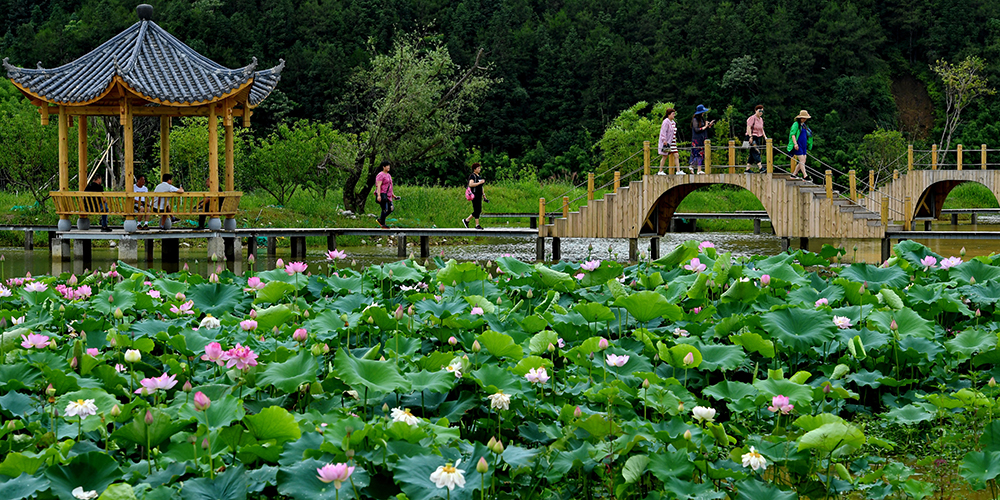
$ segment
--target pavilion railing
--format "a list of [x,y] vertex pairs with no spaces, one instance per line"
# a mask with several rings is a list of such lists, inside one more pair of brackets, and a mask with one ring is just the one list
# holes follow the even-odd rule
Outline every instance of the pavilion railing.
[[242,191],[231,191],[215,193],[207,192],[161,193],[54,191],[50,193],[55,205],[57,214],[63,216],[71,216],[88,217],[94,215],[111,215],[127,217],[137,217],[145,215],[160,215],[164,214],[189,216],[232,217],[236,215]]

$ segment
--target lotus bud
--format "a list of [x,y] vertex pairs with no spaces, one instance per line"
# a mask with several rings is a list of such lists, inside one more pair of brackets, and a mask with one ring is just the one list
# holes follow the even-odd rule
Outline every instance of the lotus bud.
[[391,268],[388,272],[388,276],[391,280],[393,278],[394,274],[393,270]]
[[504,451],[504,446],[500,440],[497,440],[497,441],[494,447],[494,452],[499,455],[502,455]]
[[209,442],[207,437],[202,440],[201,446],[203,450],[207,450],[209,447]]
[[253,265],[255,262],[255,255],[251,253],[250,255],[249,253],[248,260],[247,258],[249,264]]
[[51,339],[53,340],[50,340],[49,348],[53,350],[57,350],[58,349],[58,345],[56,339]]
[[186,297],[183,292],[179,292],[175,295],[175,299],[179,301],[183,301],[187,298]]
[[109,294],[108,298],[108,302],[110,303],[114,303],[114,300],[113,295]]
[[553,353],[551,352],[555,352],[556,348],[555,347],[552,343],[549,343],[547,347],[548,352]]
[[189,269],[189,265],[186,261],[182,269],[185,272],[189,272],[190,268]]
[[580,418],[582,415],[582,409],[578,406],[576,406],[573,414],[575,418]]
[[255,309],[251,309],[249,316],[252,319],[256,319],[257,317],[257,312]]
[[279,258],[278,258],[275,263],[276,268],[284,268],[285,266],[283,259]]
[[357,265],[357,261],[354,259],[352,259],[351,264],[352,267],[356,267]]
[[865,281],[862,285],[860,289],[859,288],[859,293],[860,295],[864,295],[866,293],[867,285],[867,281]]
[[78,361],[76,357],[73,357],[70,362],[70,365],[72,369],[76,369],[78,365]]
[[690,441],[692,438],[692,434],[689,428],[688,430],[686,430],[683,436],[684,436],[684,439]]
[[5,255],[1,254],[0,255],[0,262],[5,261]]
[[684,403],[681,401],[679,401],[678,404],[678,413],[684,413]]
[[153,424],[154,420],[153,414],[152,414],[150,409],[147,409],[147,411],[144,418],[144,422],[148,425],[149,425]]
[[120,308],[116,308],[114,312],[114,317],[119,320],[123,319],[123,312]]
[[975,277],[970,277],[970,284],[975,284],[976,282],[976,281]]
[[479,461],[477,463],[476,469],[478,473],[484,474],[488,471],[489,467],[484,457],[480,457]]
[[694,360],[693,352],[688,352],[684,357],[682,362],[686,365],[690,365],[694,363],[695,359]]
[[306,329],[302,328],[299,328],[294,331],[293,336],[293,340],[303,343],[308,339],[308,334]]
[[404,309],[403,309],[401,304],[400,304],[395,311],[394,316],[397,321],[403,318],[404,314],[405,314]]
[[216,253],[213,253],[210,258],[212,262],[216,262],[218,261],[218,257]]
[[407,315],[412,317],[413,316],[415,311],[413,305],[411,304],[407,309]]
[[373,324],[374,322],[373,317],[369,316],[366,320],[367,323],[369,324]]
[[898,331],[898,325],[895,319],[893,318],[889,326],[890,330],[894,331]]
[[648,379],[644,379],[642,384],[642,388],[644,389],[648,389],[650,387],[650,383]]
[[329,346],[325,343],[321,346],[323,354],[326,354],[330,352],[330,350]]
[[602,337],[599,341],[598,346],[599,350],[603,350],[607,348],[608,348],[609,344],[608,340]]
[[310,311],[308,310],[304,310],[302,314],[304,318],[308,319],[310,316]]
[[277,336],[279,332],[277,325],[275,325],[272,329],[272,334],[276,336]]
[[457,338],[453,336],[450,336],[448,340],[448,344],[452,346],[455,346],[458,342]]
[[65,313],[65,305],[63,304],[61,304],[59,308],[59,312],[61,313]]
[[832,390],[832,384],[828,383],[823,386],[823,391],[825,394],[829,394]]
[[121,410],[118,404],[115,404],[110,411],[110,414],[112,418],[116,418],[121,414]]
[[302,394],[307,394],[310,388],[310,384],[307,382],[302,384],[298,387],[298,391]]
[[478,341],[479,340],[475,340],[472,346],[472,352],[477,353],[481,351],[481,346]]
[[976,318],[981,317],[981,311],[978,307],[975,313]]
[[443,293],[444,292],[446,288],[444,283],[440,283],[438,289],[439,289],[439,293]]
[[533,297],[533,292],[530,288],[527,293],[527,297],[528,299],[532,299]]
[[182,387],[182,391],[186,393],[188,393],[192,391],[193,387],[190,381],[191,380],[187,380]]
[[322,350],[322,346],[319,344],[314,344],[311,348],[311,353],[315,356],[319,356],[323,354]]
[[384,403],[382,407],[382,410],[384,414],[388,414],[390,411],[390,409],[387,403]]
[[67,284],[71,286],[75,286],[78,282],[78,279],[75,274],[72,274],[70,278],[67,280]]
[[991,378],[988,382],[988,386],[992,388],[995,388],[997,385],[997,381],[996,383],[995,377],[991,377]]
[[114,348],[114,346],[115,348],[117,343],[116,338],[113,334],[108,334],[107,336],[107,340],[110,346]]
[[212,273],[209,277],[209,282],[212,283],[219,283],[219,278],[217,274],[216,273]]
[[764,286],[769,286],[771,279],[771,277],[767,274],[765,274],[761,276],[760,281],[761,285]]
[[502,297],[498,297],[497,301],[496,302],[497,305],[502,305]]
[[380,361],[386,361],[385,357],[384,356],[380,356],[379,362]]
[[141,360],[141,355],[140,351],[133,349],[128,349],[125,354],[124,357],[125,360],[130,363],[134,363]]
[[56,395],[56,390],[53,386],[52,384],[48,384],[47,389],[46,387],[45,393],[48,397],[52,397]]
[[966,254],[966,250],[964,246],[963,246],[960,251],[960,256],[964,257]]
[[488,279],[489,281],[493,281],[494,279],[494,275],[493,277],[492,273],[489,273],[488,275]]
[[496,444],[496,438],[491,436],[491,437],[487,444],[487,448],[491,450],[491,452],[494,448]]
[[194,404],[196,411],[204,411],[208,409],[211,405],[211,401],[202,391],[197,391],[193,398]]

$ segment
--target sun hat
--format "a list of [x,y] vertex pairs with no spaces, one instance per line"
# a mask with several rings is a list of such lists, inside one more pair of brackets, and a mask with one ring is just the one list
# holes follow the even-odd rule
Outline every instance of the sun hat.
[[802,118],[807,119],[811,119],[811,117],[807,111],[805,110],[800,110],[799,114],[795,117],[796,120]]
[[710,108],[706,108],[704,105],[700,104],[696,107],[695,115],[700,114],[710,111]]

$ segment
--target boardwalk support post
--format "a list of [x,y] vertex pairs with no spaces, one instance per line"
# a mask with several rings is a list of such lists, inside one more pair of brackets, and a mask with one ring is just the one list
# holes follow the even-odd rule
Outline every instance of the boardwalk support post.
[[154,259],[154,240],[148,239],[144,241],[144,254],[146,262],[152,262]]
[[643,175],[650,175],[651,156],[650,147],[650,141],[643,141]]
[[910,196],[906,196],[904,199],[904,231],[912,231],[912,200]]
[[134,263],[138,261],[138,240],[130,237],[126,237],[118,240],[118,259],[128,263]]
[[543,236],[543,231],[545,216],[545,208],[546,204],[545,201],[545,197],[539,199],[538,225],[539,236]]
[[788,237],[781,237],[780,246],[780,250],[781,252],[785,252],[789,250],[790,246],[790,240],[792,240]]
[[406,249],[406,236],[402,234],[396,234],[397,244],[397,258],[404,258],[407,256]]
[[766,169],[768,175],[773,174],[773,154],[772,139],[767,137],[766,142],[766,163],[767,161]]
[[563,199],[563,209],[562,207],[563,218],[568,218],[569,214],[569,200],[568,196],[564,196]]
[[889,199],[887,196],[883,196],[881,202],[881,221],[883,228],[889,227],[888,226]]
[[849,172],[849,181],[850,197],[853,202],[857,203],[857,194],[856,183],[857,185],[856,176],[856,171],[852,169]]
[[891,248],[891,240],[887,237],[883,237],[881,240],[881,251],[880,253],[881,261],[884,262],[888,260],[890,256]]
[[983,170],[987,170],[987,148],[986,144],[982,144],[981,147],[981,169]]
[[179,239],[173,238],[163,239],[161,243],[161,262],[175,265],[179,263]]
[[557,237],[552,237],[552,261],[557,262],[561,260],[561,238]]
[[[907,172],[912,171],[914,167],[914,154],[913,145],[909,143],[908,147],[907,158]],[[896,178],[898,177],[894,177],[894,179]]]
[[638,261],[638,238],[629,238],[629,262],[634,263]]
[[[595,173],[588,173],[588,188],[587,195],[588,203],[594,200]],[[648,163],[646,168],[648,171]]]
[[753,220],[754,226],[754,230],[753,234],[757,235],[761,234],[761,218],[757,218]]
[[730,140],[728,145],[729,161],[729,172],[727,173],[734,174],[735,172],[735,163],[736,159],[735,146],[735,140]]
[[711,174],[712,157],[711,156],[711,140],[706,139],[704,143],[704,170],[706,174]]
[[933,144],[931,151],[931,170],[937,170],[938,164],[938,144]]
[[963,170],[963,145],[959,143],[956,147],[956,152],[957,170],[959,171]]
[[[660,258],[660,237],[656,236],[651,238],[649,244],[649,254],[651,260],[656,260]],[[759,223],[759,220],[756,221]]]
[[257,240],[256,236],[252,235],[247,238],[247,257],[253,255],[256,260],[257,246]]
[[272,257],[276,256],[276,252],[277,238],[276,236],[268,236],[267,239],[267,249],[266,253],[268,257]]
[[826,195],[828,199],[833,200],[833,187],[832,174],[832,170],[826,170],[825,175],[825,181]]
[[[615,170],[614,175],[613,192],[617,193],[620,187],[620,172]],[[670,173],[673,174],[672,170]]]
[[336,233],[329,233],[327,236],[327,247],[328,251],[332,251],[337,249],[336,237]]
[[543,237],[536,237],[536,262],[544,262],[545,238]]
[[429,258],[429,236],[420,236],[420,258],[425,259]]
[[24,232],[25,236],[24,243],[24,251],[32,251],[34,248],[34,231],[28,230]]

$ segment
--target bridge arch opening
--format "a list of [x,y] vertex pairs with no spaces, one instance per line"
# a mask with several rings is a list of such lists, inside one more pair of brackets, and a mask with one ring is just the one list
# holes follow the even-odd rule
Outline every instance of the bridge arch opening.
[[951,207],[955,208],[994,208],[1000,206],[1000,194],[991,187],[977,181],[969,180],[946,180],[933,183],[926,187],[914,204],[913,209],[913,219],[941,219],[946,200],[954,194],[959,196],[973,206]]
[[670,188],[661,193],[649,207],[643,220],[640,234],[656,234],[663,235],[669,232],[671,220],[676,213],[729,213],[741,211],[762,211],[770,218],[771,211],[763,204],[758,194],[738,184],[721,182],[699,183],[681,184]]

